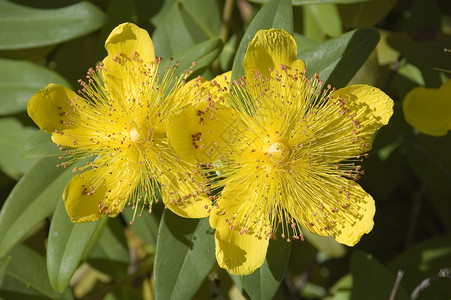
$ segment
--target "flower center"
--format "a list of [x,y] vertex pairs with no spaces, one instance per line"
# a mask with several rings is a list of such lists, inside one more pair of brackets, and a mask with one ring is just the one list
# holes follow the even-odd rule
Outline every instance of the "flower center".
[[288,146],[281,142],[273,142],[269,147],[267,151],[268,153],[269,159],[274,163],[281,163],[285,162],[288,158],[291,151],[291,150]]
[[142,136],[140,132],[134,127],[130,130],[129,134],[132,141],[136,143],[141,143],[142,141]]

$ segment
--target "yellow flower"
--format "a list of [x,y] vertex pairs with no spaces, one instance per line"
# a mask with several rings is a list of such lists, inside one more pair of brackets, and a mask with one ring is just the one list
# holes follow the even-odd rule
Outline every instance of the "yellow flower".
[[289,241],[303,238],[302,228],[319,235],[332,236],[339,242],[351,246],[357,243],[363,234],[372,230],[375,210],[374,199],[355,182],[363,173],[361,162],[371,147],[371,136],[379,128],[387,123],[393,112],[393,101],[379,89],[364,85],[355,85],[336,90],[328,88],[323,90],[317,75],[310,79],[305,76],[304,63],[296,58],[296,44],[291,35],[280,29],[260,30],[249,45],[244,60],[245,78],[229,85],[230,72],[218,77],[211,83],[216,88],[202,87],[217,98],[201,97],[199,103],[185,109],[170,121],[171,127],[187,124],[176,133],[169,130],[168,135],[170,142],[181,157],[205,162],[212,181],[212,194],[218,193],[210,215],[210,225],[215,229],[216,255],[219,265],[234,274],[242,275],[251,273],[264,262],[269,239],[281,237]]
[[419,131],[426,134],[434,136],[444,136],[451,128],[451,80],[449,80],[438,89],[419,87],[412,89],[406,96],[403,102],[403,109],[405,118],[407,122]]
[[181,96],[188,87],[181,86],[183,78],[177,81],[172,91],[168,87],[173,77],[173,69],[165,71],[161,84],[158,77],[160,59],[155,57],[152,41],[146,31],[130,23],[124,23],[115,28],[109,36],[105,43],[108,55],[95,70],[91,69],[87,72],[86,82],[80,80],[81,90],[76,93],[60,85],[50,84],[32,97],[28,104],[28,114],[41,129],[52,133],[52,140],[67,154],[60,158],[70,158],[59,166],[65,167],[76,159],[93,157],[95,161],[87,164],[85,168],[74,168],[73,172],[82,172],[73,177],[66,187],[63,196],[67,212],[73,222],[92,222],[104,215],[115,216],[121,212],[127,202],[135,206],[135,214],[139,205],[142,212],[145,203],[150,206],[156,199],[156,190],[160,188],[164,204],[176,213],[186,217],[202,217],[209,215],[204,206],[211,203],[203,193],[203,178],[195,166],[179,160],[168,144],[166,132],[166,122],[171,112],[185,104],[188,99]]

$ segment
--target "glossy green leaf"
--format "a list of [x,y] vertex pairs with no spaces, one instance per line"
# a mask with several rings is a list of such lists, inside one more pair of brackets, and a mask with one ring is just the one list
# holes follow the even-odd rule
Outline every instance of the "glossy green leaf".
[[191,1],[187,0],[175,1],[170,7],[167,7],[163,14],[154,20],[156,28],[152,36],[152,39],[155,45],[155,51],[157,56],[164,57],[168,57],[181,52],[203,41],[215,38],[219,35],[220,24],[220,10],[217,1],[205,0]]
[[43,88],[49,83],[56,83],[69,86],[66,80],[55,72],[49,69],[30,62],[5,59],[0,59],[0,68],[3,72],[0,72],[0,116],[21,112],[26,110],[26,105],[29,99],[39,90]]
[[57,157],[63,154],[59,148],[51,139],[51,134],[46,132],[42,130],[37,130],[29,137],[23,146],[21,150],[21,156],[23,160],[34,158],[53,157]]
[[[372,300],[388,299],[392,291],[396,278],[396,272],[392,273],[371,255],[360,251],[353,252],[351,259],[351,269],[353,277],[353,283],[351,300],[363,299]],[[409,299],[408,295],[402,286],[399,286],[398,290],[394,299],[398,300]]]
[[241,284],[244,289],[252,299],[272,299],[279,288],[280,284],[283,279],[290,255],[291,249],[291,244],[284,239],[278,237],[278,239],[270,241],[265,261],[262,266],[251,274],[244,276],[240,276],[240,280]]
[[60,43],[86,34],[101,28],[105,21],[105,16],[101,10],[89,2],[81,2],[64,8],[43,10],[19,5],[8,1],[2,0],[0,3],[0,35],[0,50],[32,48]]
[[237,50],[232,69],[232,79],[243,77],[244,75],[243,60],[249,43],[251,42],[258,30],[274,28],[278,28],[283,29],[290,33],[293,33],[293,13],[291,3],[289,0],[271,0],[257,13],[247,29],[239,45]]
[[88,262],[95,268],[104,273],[117,278],[125,278],[130,260],[128,248],[122,224],[120,222],[119,218],[115,218],[110,220],[103,230],[97,243],[90,255]]
[[108,219],[106,216],[97,221],[89,223],[81,223],[75,224],[71,222],[65,210],[64,201],[59,201],[52,219],[49,232],[47,252],[47,262],[48,274],[52,287],[59,292],[64,291],[68,286],[73,274],[85,255],[91,240],[96,238],[96,231],[103,228]]
[[304,52],[307,50],[316,46],[320,43],[307,37],[306,36],[295,32],[293,35],[294,38],[297,45],[297,57],[298,57]]
[[34,251],[21,244],[16,245],[11,253],[12,258],[7,270],[7,276],[0,292],[0,296],[5,296],[6,299],[35,299],[30,295],[39,295],[43,298],[52,299],[74,299],[70,289],[63,290],[61,294],[53,290],[48,279],[46,266],[44,258]]
[[[165,70],[169,66],[175,64],[177,61],[179,64],[175,73],[178,75],[189,69],[193,71],[193,75],[199,74],[209,67],[214,60],[218,57],[222,50],[223,45],[221,39],[215,38],[197,44],[182,52],[173,54],[172,59],[167,58],[163,60],[160,66],[161,70]],[[192,64],[195,62],[195,65]]]
[[6,270],[9,263],[11,259],[11,256],[6,256],[8,257],[1,257],[0,260],[0,288],[1,288],[5,274],[6,274]]
[[56,205],[58,201],[62,202],[61,196],[66,185],[69,180],[73,175],[71,169],[56,168],[56,165],[62,161],[56,158],[43,158],[38,161],[20,180],[9,195],[0,212],[0,256],[6,255],[14,245],[32,229],[55,210]]
[[161,218],[163,211],[163,205],[153,204],[152,209],[152,213],[148,213],[147,211],[144,211],[141,216],[138,214],[134,217],[134,210],[130,207],[125,207],[122,214],[127,223],[131,224],[132,220],[134,224],[129,227],[144,241],[146,245],[156,246],[159,226]]
[[[318,4],[337,3],[353,3],[368,2],[379,1],[377,0],[292,0],[292,5],[295,6],[310,4]],[[258,3],[266,3],[270,0],[250,0],[250,1]]]
[[155,299],[188,299],[192,298],[215,263],[215,256],[214,235],[209,226],[208,218],[200,219],[189,219],[180,217],[167,210],[163,214],[160,226],[155,259],[154,275],[155,287]]
[[[402,280],[402,284],[410,293],[425,279],[439,272],[440,269],[450,266],[451,258],[451,236],[448,235],[429,239],[418,244],[406,250],[389,263],[388,267],[394,274],[401,266],[405,266],[405,273]],[[446,299],[449,295],[449,279],[443,279],[443,281],[438,281],[431,285],[424,293],[420,299]]]
[[320,80],[330,84],[336,88],[344,87],[352,78],[360,68],[375,48],[379,40],[379,34],[376,29],[367,28],[365,29],[360,29],[349,32],[339,37],[327,41],[300,54],[300,58],[303,59],[310,74],[319,73]]
[[29,160],[25,161],[21,159],[20,153],[29,137],[37,130],[31,127],[24,127],[16,118],[4,118],[0,120],[0,169],[14,179],[19,179],[21,175],[27,171],[35,162],[34,160]]

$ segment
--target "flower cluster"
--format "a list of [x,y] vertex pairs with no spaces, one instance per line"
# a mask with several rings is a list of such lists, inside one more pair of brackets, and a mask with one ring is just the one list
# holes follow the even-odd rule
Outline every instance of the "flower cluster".
[[108,55],[96,70],[90,70],[78,94],[64,87],[52,84],[36,94],[28,104],[28,113],[41,128],[52,133],[52,139],[69,157],[63,166],[75,159],[93,156],[93,160],[69,182],[63,196],[68,214],[73,222],[88,222],[105,215],[116,216],[128,201],[136,206],[141,201],[150,205],[157,200],[156,194],[159,189],[165,206],[183,217],[209,217],[211,227],[215,229],[216,255],[219,265],[234,274],[249,274],[263,264],[269,241],[274,238],[303,239],[303,230],[324,236],[332,236],[339,242],[351,246],[372,229],[375,210],[374,200],[356,182],[364,172],[361,162],[371,148],[371,135],[388,122],[393,112],[393,101],[379,89],[364,85],[355,85],[336,90],[331,87],[324,87],[317,74],[308,78],[303,60],[296,59],[297,47],[293,37],[281,29],[260,30],[249,45],[243,62],[245,77],[231,81],[231,71],[208,81],[199,77],[185,84],[183,76],[169,89],[174,70],[170,69],[159,79],[159,58],[155,58],[152,43],[146,32],[127,22],[114,29],[105,44]]

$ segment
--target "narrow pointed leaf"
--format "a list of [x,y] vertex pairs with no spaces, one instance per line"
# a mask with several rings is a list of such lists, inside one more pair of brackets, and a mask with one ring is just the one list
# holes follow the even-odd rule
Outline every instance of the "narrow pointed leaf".
[[240,282],[242,287],[252,299],[272,299],[279,288],[280,284],[283,279],[289,259],[291,250],[291,244],[283,239],[279,238],[279,239],[270,241],[266,258],[264,264],[250,275],[243,276],[239,276]]
[[22,151],[21,156],[24,160],[33,158],[54,157],[61,155],[61,151],[55,143],[51,139],[51,134],[48,133],[42,130],[37,130],[39,131],[34,132],[26,142],[23,147]]
[[283,29],[290,33],[293,33],[293,15],[291,1],[289,0],[271,0],[257,13],[247,29],[239,45],[237,50],[232,69],[232,78],[234,79],[244,76],[243,60],[249,44],[258,30],[274,28],[278,28]]
[[160,226],[155,259],[154,280],[155,278],[155,299],[188,299],[192,298],[215,263],[214,240],[213,231],[210,229],[208,219],[192,219],[182,218],[166,210],[163,214]]
[[57,206],[50,225],[47,253],[47,262],[48,274],[52,287],[56,290],[61,292],[65,290],[69,284],[73,274],[85,255],[93,239],[98,237],[99,232],[105,225],[108,219],[106,216],[97,221],[89,223],[83,223],[75,224],[71,222],[65,210],[64,202],[60,201]]
[[[41,256],[36,252],[21,244],[17,244],[14,248],[11,254],[12,257],[7,269],[7,276],[5,279],[4,284],[0,292],[0,296],[4,294],[9,296],[16,295],[16,297],[6,298],[9,299],[21,299],[19,295],[22,295],[23,299],[33,299],[29,294],[37,294],[48,299],[74,299],[70,289],[63,290],[61,294],[52,289],[46,273],[47,273],[44,257]],[[28,289],[31,291],[26,291]]]
[[14,179],[18,179],[36,162],[32,160],[25,161],[21,159],[20,153],[27,140],[36,130],[36,128],[23,126],[16,118],[4,118],[0,120],[0,169]]
[[7,267],[11,259],[11,256],[6,256],[8,257],[1,257],[0,260],[0,288],[1,288],[4,277],[5,276]]
[[221,24],[220,9],[217,1],[205,0],[199,0],[195,1],[187,0],[180,0],[172,2],[170,5],[165,5],[166,7],[159,16],[152,19],[156,29],[152,35],[152,39],[157,46],[155,50],[157,56],[166,57],[179,53],[203,41],[214,38],[218,36]]
[[[0,68],[3,72],[0,72],[0,116],[26,111],[26,106],[29,99],[39,90],[43,88],[50,82],[64,85],[70,87],[69,83],[61,76],[55,72],[49,69],[27,61],[19,61],[7,59],[0,59]],[[3,32],[3,28],[0,32]]]
[[190,69],[194,71],[194,75],[202,73],[206,69],[210,66],[213,61],[218,57],[222,50],[223,45],[221,39],[215,38],[197,44],[182,52],[175,53],[170,59],[168,58],[162,61],[162,63],[160,67],[163,72],[166,67],[177,62],[179,63],[176,72],[177,75],[182,73],[186,70]]
[[38,47],[55,44],[79,37],[98,29],[104,24],[105,20],[104,14],[99,8],[88,2],[81,2],[67,7],[55,9],[40,9],[23,6],[7,1],[1,0],[0,3],[0,35],[0,50],[13,49],[21,49]]
[[300,58],[303,59],[306,64],[307,69],[310,74],[318,73],[320,80],[330,84],[334,87],[339,88],[345,86],[357,72],[375,48],[379,40],[380,35],[377,30],[368,28],[351,31],[341,36],[327,41],[300,54]]
[[16,243],[18,243],[27,233],[54,211],[58,201],[62,202],[61,198],[64,188],[69,180],[73,176],[72,169],[55,168],[61,161],[53,156],[52,158],[41,158],[20,180],[9,195],[0,212],[0,256],[6,255]]

